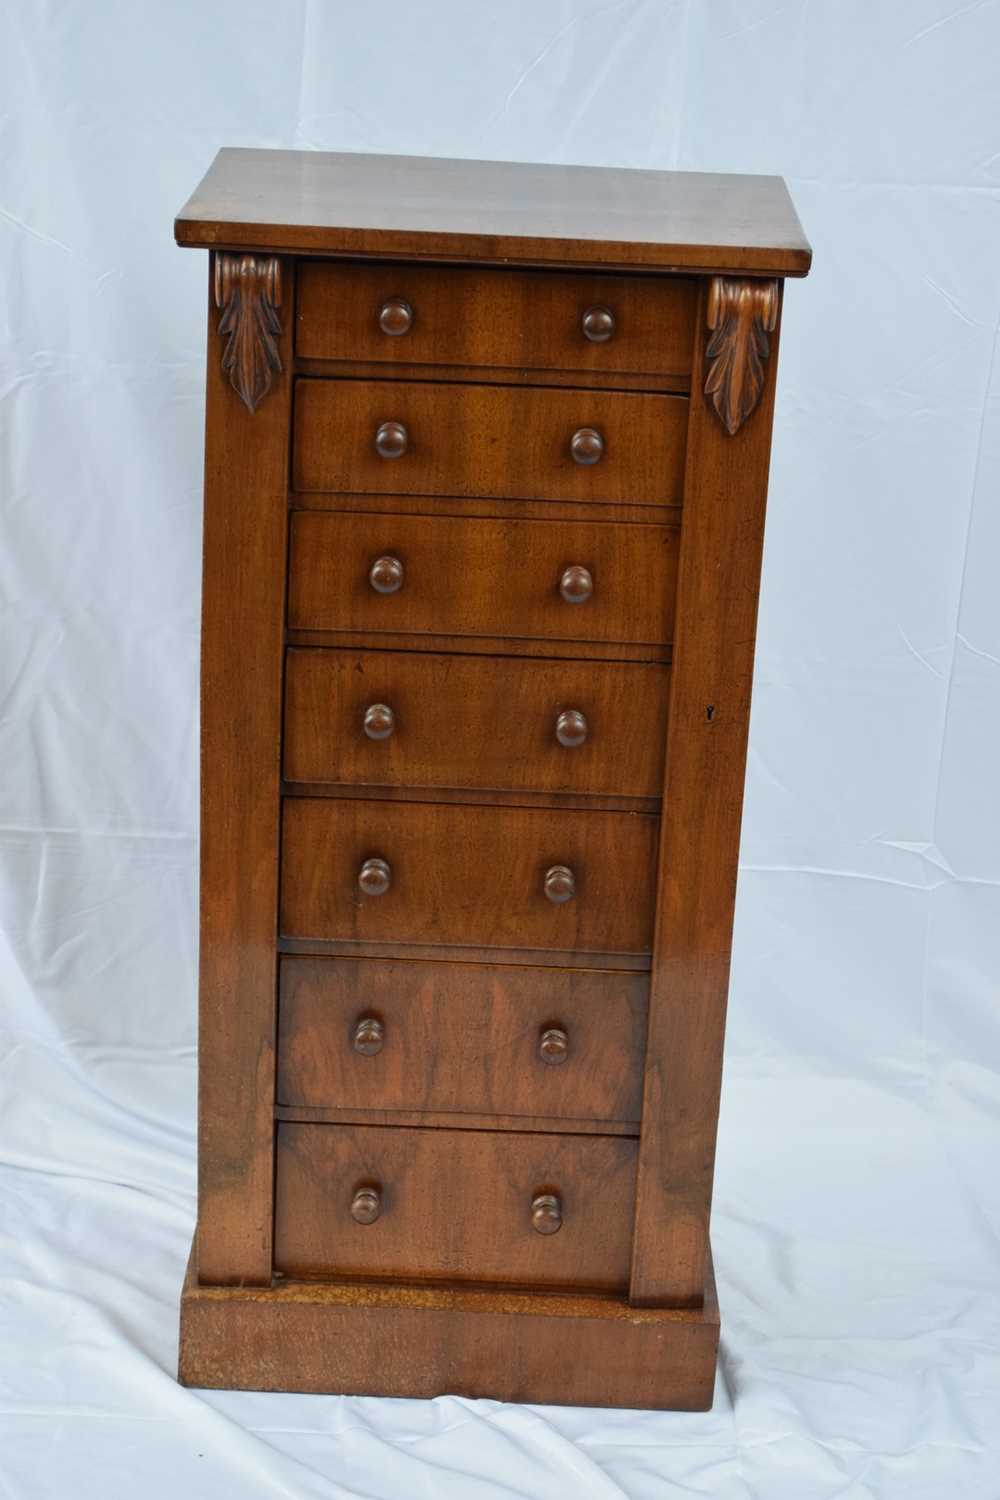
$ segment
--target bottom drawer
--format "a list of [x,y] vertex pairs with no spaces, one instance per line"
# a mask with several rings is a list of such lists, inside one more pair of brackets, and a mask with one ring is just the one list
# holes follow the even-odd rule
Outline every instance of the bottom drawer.
[[384,1277],[624,1291],[628,1286],[635,1182],[636,1141],[624,1138],[282,1123],[277,1130],[275,1269],[290,1277]]

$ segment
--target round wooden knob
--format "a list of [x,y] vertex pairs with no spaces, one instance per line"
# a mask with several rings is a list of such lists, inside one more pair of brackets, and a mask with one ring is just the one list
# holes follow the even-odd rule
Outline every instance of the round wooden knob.
[[[406,453],[408,445],[408,433],[406,427],[398,421],[386,421],[379,426],[375,435],[375,449],[381,457],[387,459],[398,459]],[[585,460],[591,462],[596,460]]]
[[570,442],[570,452],[575,463],[582,466],[594,465],[600,461],[604,453],[604,441],[600,433],[594,428],[584,427],[577,430],[573,435]]
[[540,1193],[532,1199],[531,1210],[532,1226],[536,1232],[546,1235],[554,1234],[560,1229],[562,1222],[562,1207],[560,1198],[555,1193]]
[[378,319],[380,328],[386,335],[393,336],[405,335],[410,329],[413,321],[413,310],[409,303],[401,298],[395,297],[386,300],[381,306]]
[[369,1225],[373,1223],[379,1218],[382,1208],[381,1189],[376,1186],[363,1186],[356,1189],[352,1198],[350,1212],[355,1222],[361,1225]]
[[594,587],[592,575],[586,567],[579,565],[571,565],[564,570],[559,581],[559,591],[564,601],[571,604],[587,602],[592,596]]
[[358,885],[363,894],[375,897],[384,895],[390,889],[392,877],[391,867],[385,859],[375,857],[366,859],[362,865],[358,877]]
[[373,1056],[378,1054],[382,1049],[384,1041],[384,1028],[382,1022],[371,1016],[361,1018],[356,1024],[353,1037],[353,1047],[356,1052],[366,1056]]
[[548,900],[554,904],[562,904],[572,899],[575,894],[575,878],[571,869],[563,865],[554,865],[547,870],[544,879],[544,893]]
[[566,709],[559,714],[556,721],[556,737],[560,745],[567,748],[577,748],[586,742],[589,730],[587,719],[581,711],[574,709]]
[[373,564],[369,572],[369,584],[377,593],[388,595],[397,592],[402,586],[404,578],[403,565],[399,559],[390,555],[380,556]]
[[395,727],[395,716],[391,707],[382,703],[376,703],[369,706],[365,712],[363,722],[364,734],[373,741],[381,741],[387,739],[393,734]]
[[569,1040],[567,1032],[562,1027],[548,1027],[543,1030],[540,1036],[538,1050],[539,1056],[544,1063],[550,1066],[557,1066],[562,1064],[567,1060],[569,1053]]
[[600,305],[591,307],[585,311],[581,320],[581,326],[584,336],[590,341],[596,343],[602,343],[610,340],[615,331],[615,319],[611,310],[607,306]]

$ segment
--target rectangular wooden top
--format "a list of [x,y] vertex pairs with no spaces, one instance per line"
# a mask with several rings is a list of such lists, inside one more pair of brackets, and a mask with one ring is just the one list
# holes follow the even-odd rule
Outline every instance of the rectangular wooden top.
[[179,245],[292,253],[648,270],[678,270],[803,277],[810,269],[811,251],[782,178],[375,155],[224,148],[174,223]]

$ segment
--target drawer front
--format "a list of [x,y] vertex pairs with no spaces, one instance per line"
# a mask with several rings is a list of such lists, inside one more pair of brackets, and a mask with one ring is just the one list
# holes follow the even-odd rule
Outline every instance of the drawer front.
[[[631,644],[669,644],[672,639],[676,592],[679,528],[670,526],[576,522],[512,521],[309,511],[292,517],[288,618],[290,628],[366,633],[418,633]],[[380,559],[389,559],[399,566],[374,569]]]
[[401,264],[352,265],[306,262],[298,267],[296,353],[307,358],[385,362],[389,364],[439,364],[602,373],[659,373],[682,378],[690,375],[698,284],[691,278],[658,278],[430,268]]
[[[284,1123],[277,1128],[275,1268],[288,1276],[390,1277],[622,1291],[628,1284],[637,1142],[628,1138]],[[541,1196],[558,1201],[535,1207]]]
[[362,959],[286,958],[281,962],[277,1099],[285,1106],[468,1113],[630,1123],[640,1120],[648,978],[633,973]]
[[681,397],[570,389],[549,389],[384,380],[299,379],[295,391],[293,485],[298,491],[542,499],[579,502],[679,505],[682,499],[688,399]]
[[292,649],[287,656],[284,773],[286,781],[419,788],[477,788],[656,797],[662,782],[669,669],[663,666],[367,651]]
[[[598,953],[648,953],[651,943],[658,818],[650,814],[583,812],[296,797],[284,803],[281,910],[281,933],[293,938],[456,945]],[[572,879],[550,873],[568,869]]]

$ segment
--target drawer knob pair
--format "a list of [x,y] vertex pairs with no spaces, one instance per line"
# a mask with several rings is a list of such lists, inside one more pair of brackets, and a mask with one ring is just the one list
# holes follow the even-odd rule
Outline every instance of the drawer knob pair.
[[581,321],[581,327],[584,335],[590,342],[599,343],[607,342],[614,335],[616,324],[614,314],[607,306],[601,305],[589,307],[583,314]]
[[[562,1226],[562,1205],[559,1196],[554,1193],[539,1193],[531,1201],[531,1220],[533,1229],[540,1234],[549,1235],[556,1233]],[[350,1207],[351,1218],[359,1225],[366,1226],[376,1222],[382,1213],[382,1191],[380,1186],[365,1184],[357,1187],[353,1194]]]
[[391,865],[381,857],[370,857],[363,862],[358,875],[358,885],[361,892],[366,896],[379,897],[385,895],[391,887],[392,879]]
[[[362,863],[358,876],[358,886],[363,895],[380,898],[389,891],[392,883],[392,870],[389,862],[380,857],[369,857]],[[562,904],[575,897],[575,878],[571,869],[564,865],[554,865],[546,871],[543,882],[544,894],[552,904]]]
[[[355,1025],[352,1041],[353,1049],[362,1056],[377,1056],[383,1049],[385,1038],[384,1024],[375,1016],[366,1015],[360,1018]],[[540,1059],[548,1066],[559,1066],[567,1060],[569,1053],[569,1034],[560,1026],[550,1026],[543,1029],[539,1038],[538,1051]]]
[[378,321],[382,332],[389,336],[400,336],[409,332],[413,322],[413,310],[411,305],[402,297],[393,297],[386,300],[380,308]]
[[[404,335],[410,331],[414,316],[412,307],[403,297],[393,297],[386,300],[380,308],[378,320],[382,332],[389,336],[395,337]],[[588,341],[596,343],[608,342],[614,334],[616,325],[613,312],[606,305],[595,305],[586,310],[581,319],[581,329]]]
[[[576,748],[585,743],[590,729],[585,716],[580,710],[570,709],[561,712],[557,717],[555,732],[558,743],[565,748]],[[395,733],[396,723],[394,711],[388,704],[374,703],[365,710],[363,721],[364,734],[372,741],[379,742],[387,740]]]
[[[399,558],[389,553],[378,557],[372,564],[368,575],[370,587],[377,593],[387,596],[396,593],[402,588],[405,574],[403,564]],[[587,567],[577,564],[566,566],[559,579],[559,593],[567,604],[580,604],[590,600],[594,592],[593,576]]]
[[[408,430],[404,424],[395,420],[388,420],[381,423],[376,430],[374,444],[377,454],[384,459],[391,460],[398,459],[405,455],[409,446]],[[604,440],[600,433],[592,427],[583,427],[574,432],[570,441],[570,453],[575,463],[582,466],[594,465],[600,461],[604,453]]]

